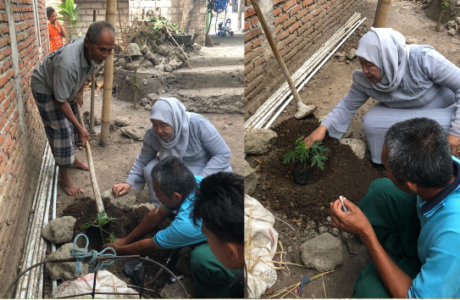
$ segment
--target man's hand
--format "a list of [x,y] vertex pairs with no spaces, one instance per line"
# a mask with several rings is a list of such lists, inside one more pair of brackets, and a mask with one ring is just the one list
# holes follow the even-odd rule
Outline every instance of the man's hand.
[[458,152],[460,152],[460,137],[459,137],[452,135],[448,134],[447,136],[448,136],[449,145],[450,145],[451,154],[457,157],[459,156]]
[[320,125],[317,129],[312,132],[308,137],[304,139],[305,146],[308,148],[310,148],[316,140],[317,141],[322,142],[325,137],[327,130],[328,129],[324,126]]
[[82,126],[78,131],[79,140],[84,148],[85,146],[85,142],[86,140],[90,141],[91,139],[90,135]]
[[338,200],[330,204],[331,210],[331,215],[332,225],[339,229],[339,230],[354,234],[356,234],[361,237],[367,234],[369,230],[373,231],[372,227],[367,218],[361,210],[354,204],[343,197],[344,202],[345,206],[350,210],[346,214],[342,209],[342,204],[339,198]]
[[[116,238],[116,242],[115,244],[111,243],[104,244],[102,247],[104,249],[108,247],[110,247],[114,249],[117,253],[117,255],[120,250],[120,247],[122,247],[129,244],[126,238]],[[106,241],[107,242],[109,242],[111,240],[107,238]]]
[[81,108],[83,104],[83,97],[81,97],[77,94],[72,102],[75,105],[80,105]]
[[120,184],[115,184],[112,189],[114,195],[116,196],[120,196],[124,194],[128,193],[131,188],[131,185],[127,183],[118,183]]

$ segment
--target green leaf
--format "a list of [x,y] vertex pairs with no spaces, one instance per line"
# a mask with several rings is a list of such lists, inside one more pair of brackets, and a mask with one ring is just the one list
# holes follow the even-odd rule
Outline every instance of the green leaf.
[[69,14],[73,16],[74,14],[74,1],[72,0],[66,0],[66,9]]
[[81,7],[80,5],[79,8],[78,6],[74,13],[74,16],[76,20],[78,15],[78,14]]
[[65,3],[62,3],[57,6],[57,7],[62,9],[66,9]]
[[71,17],[67,11],[66,10],[62,10],[58,12],[60,14],[65,17],[71,18]]
[[295,163],[296,157],[297,159],[297,155],[294,151],[290,150],[289,150],[284,157],[283,162],[284,164],[291,163],[289,162]]
[[111,243],[116,244],[116,238],[114,233],[112,232],[110,233],[109,234],[109,238]]

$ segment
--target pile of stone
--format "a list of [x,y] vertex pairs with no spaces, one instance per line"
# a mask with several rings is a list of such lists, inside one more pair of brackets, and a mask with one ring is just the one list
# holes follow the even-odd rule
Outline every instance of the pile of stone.
[[458,17],[454,20],[451,20],[447,22],[445,26],[448,31],[447,32],[449,35],[454,36],[458,31],[459,33],[460,25],[460,17]]
[[[132,70],[142,68],[154,68],[159,71],[166,72],[171,72],[182,66],[186,58],[183,52],[176,47],[168,43],[164,43],[155,49],[154,49],[144,44],[141,48],[137,43],[130,43],[126,52],[122,53],[122,57],[115,63],[115,66],[128,70]],[[201,47],[198,45],[193,45],[192,47]]]

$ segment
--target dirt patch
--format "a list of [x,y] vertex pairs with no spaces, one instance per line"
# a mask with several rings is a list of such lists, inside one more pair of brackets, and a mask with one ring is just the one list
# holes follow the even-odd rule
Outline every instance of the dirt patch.
[[327,151],[325,155],[327,159],[324,172],[314,166],[310,181],[306,186],[299,185],[294,182],[294,166],[290,164],[283,164],[283,158],[287,151],[293,148],[295,140],[302,136],[307,137],[319,125],[316,119],[297,120],[293,118],[280,123],[274,130],[278,133],[278,138],[273,147],[267,154],[260,156],[252,156],[247,158],[253,167],[261,161],[259,184],[254,194],[265,205],[271,206],[275,210],[282,210],[288,220],[293,220],[305,227],[310,220],[317,222],[324,222],[329,215],[329,203],[337,199],[339,195],[345,196],[351,201],[357,204],[365,194],[370,183],[375,179],[384,177],[385,171],[382,166],[373,166],[369,160],[362,160],[357,157],[348,146],[338,144],[337,140],[329,138],[324,141]]
[[[63,211],[63,215],[76,217],[77,221],[75,225],[73,240],[78,234],[83,233],[87,235],[89,240],[88,252],[92,249],[100,251],[103,243],[99,229],[93,227],[87,230],[81,229],[81,225],[94,219],[97,215],[97,210],[95,200],[87,197],[77,199]],[[144,207],[139,208],[126,212],[119,208],[113,205],[108,201],[104,201],[104,206],[107,216],[117,218],[116,223],[107,224],[104,229],[115,234],[116,237],[125,237],[138,226],[149,210]],[[163,272],[153,283],[147,284],[152,281],[160,267],[150,263],[146,263],[145,272],[145,287],[152,291],[144,291],[144,298],[160,298],[160,292],[171,277],[167,272]],[[122,272],[122,267],[127,261],[116,262],[113,268],[108,270],[112,273],[129,284],[136,284]],[[149,253],[147,257],[164,265],[172,250],[166,250]],[[167,219],[159,228],[145,235],[140,239],[152,238],[155,233],[169,225],[171,220]],[[181,275],[174,267],[174,262],[167,267],[176,275]],[[84,248],[86,239],[80,238],[77,244],[80,247]],[[103,232],[104,238],[108,238],[108,234]]]

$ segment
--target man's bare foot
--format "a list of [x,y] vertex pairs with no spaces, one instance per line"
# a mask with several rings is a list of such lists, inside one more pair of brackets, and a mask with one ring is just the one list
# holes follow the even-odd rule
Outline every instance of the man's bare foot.
[[61,170],[61,176],[60,185],[61,187],[67,195],[74,196],[79,194],[83,192],[82,190],[73,183],[71,179],[66,170],[65,172],[62,172]]
[[89,171],[89,169],[88,164],[85,163],[81,161],[77,158],[76,157],[74,164],[73,163],[72,168],[76,168],[84,170]]

